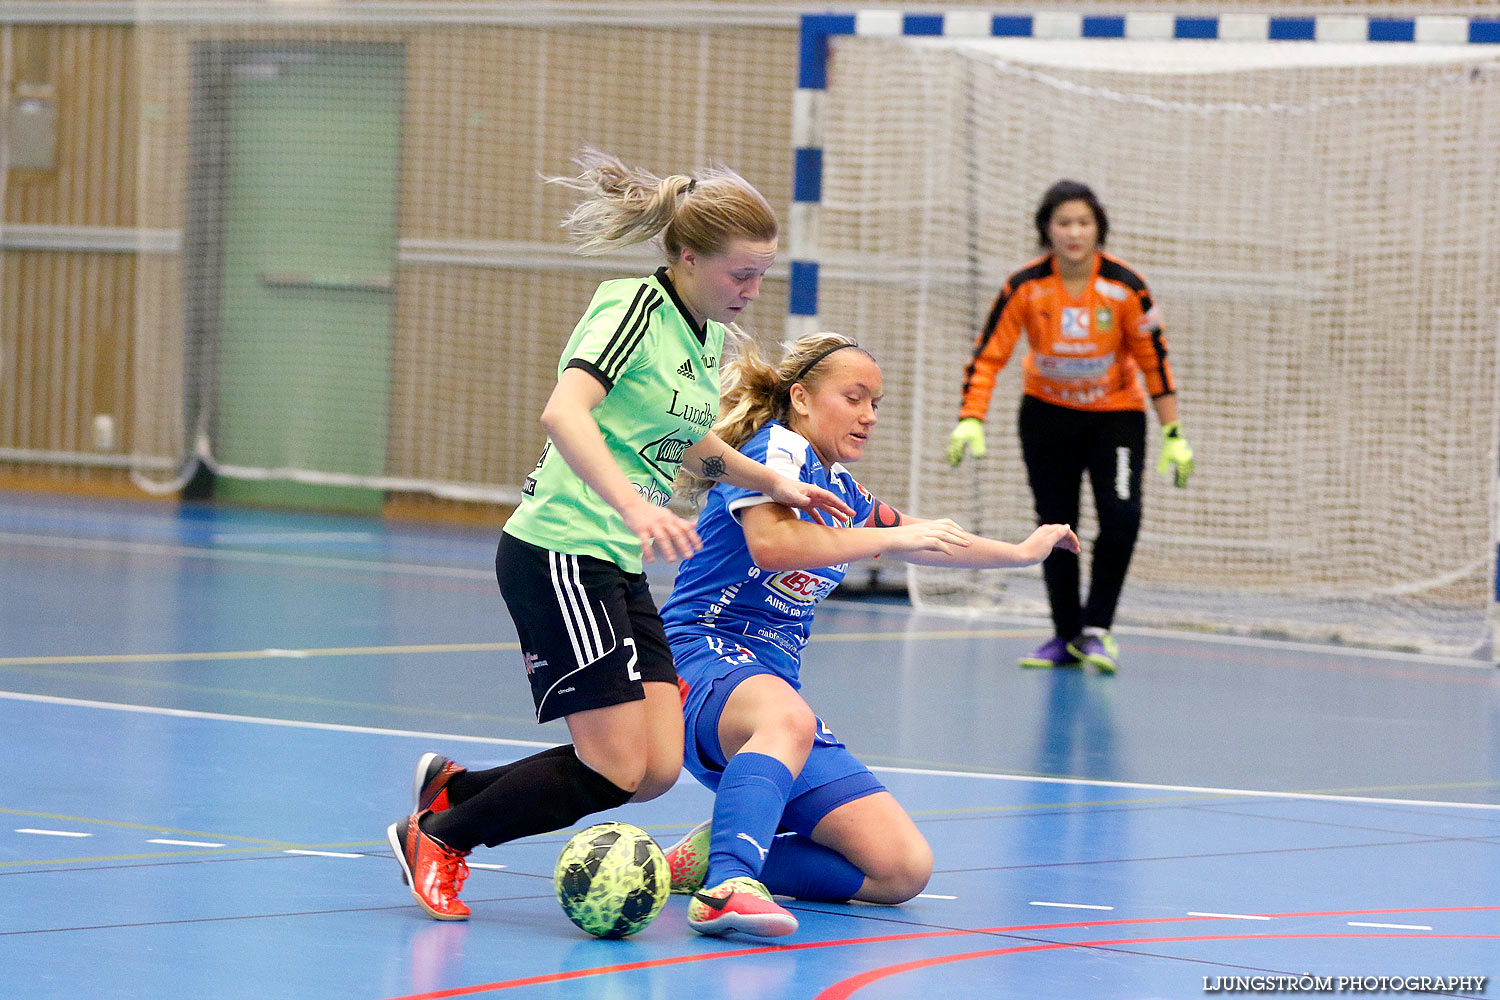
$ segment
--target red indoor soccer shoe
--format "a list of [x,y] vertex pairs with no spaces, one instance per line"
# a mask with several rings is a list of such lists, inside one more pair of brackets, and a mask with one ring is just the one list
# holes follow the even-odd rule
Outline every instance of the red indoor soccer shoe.
[[711,889],[695,892],[689,905],[688,924],[700,934],[718,936],[734,930],[762,937],[781,937],[797,931],[798,922],[795,916],[775,902],[769,892],[759,881],[746,877],[733,877]]
[[465,858],[468,852],[455,851],[420,830],[416,813],[388,827],[388,839],[403,872],[403,876],[417,901],[429,915],[438,920],[466,920],[470,915],[470,908],[457,897],[469,871]]
[[414,812],[419,814],[427,811],[442,812],[451,806],[446,786],[455,775],[465,772],[465,768],[455,763],[445,756],[430,752],[423,755],[416,766],[413,782]]

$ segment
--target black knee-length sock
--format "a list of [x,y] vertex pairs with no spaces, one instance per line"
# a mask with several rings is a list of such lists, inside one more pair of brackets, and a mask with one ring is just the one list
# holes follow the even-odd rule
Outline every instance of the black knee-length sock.
[[546,751],[507,766],[506,772],[490,781],[482,790],[444,812],[426,814],[421,821],[422,830],[455,850],[468,851],[480,844],[493,846],[523,837],[568,827],[587,815],[624,804],[633,793],[620,788],[580,761],[571,746]]
[[484,770],[467,770],[452,777],[447,784],[450,805],[457,805],[471,798],[496,781],[520,766],[536,760],[545,758],[574,756],[575,752],[571,743],[547,749],[517,761]]

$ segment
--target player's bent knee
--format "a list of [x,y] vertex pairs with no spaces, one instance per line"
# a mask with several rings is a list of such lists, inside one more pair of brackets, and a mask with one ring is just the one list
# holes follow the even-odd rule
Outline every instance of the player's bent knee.
[[648,770],[635,790],[631,802],[644,802],[660,797],[673,787],[681,772],[680,762],[675,768],[653,767]]
[[806,704],[800,702],[793,706],[788,706],[775,717],[769,724],[781,733],[784,738],[800,746],[811,747],[816,733],[817,723],[816,716]]
[[932,871],[931,859],[924,865],[920,864],[914,865],[902,871],[889,888],[893,903],[901,903],[913,898],[925,890],[929,883]]
[[754,719],[748,738],[742,746],[761,753],[805,755],[812,749],[817,726],[816,717],[806,705],[800,702],[794,705],[781,705],[761,710]]
[[914,845],[880,865],[876,870],[866,872],[866,883],[857,898],[869,902],[893,905],[905,902],[922,892],[929,883],[933,868],[933,854],[924,840],[920,845]]
[[913,872],[888,877],[880,881],[867,880],[866,885],[857,897],[867,902],[891,905],[901,904],[915,897],[925,889],[928,883],[930,871],[926,877]]
[[631,758],[609,760],[598,766],[580,754],[580,758],[588,766],[624,792],[631,793],[633,800],[640,801],[639,793],[647,776],[647,763],[643,756],[639,759]]

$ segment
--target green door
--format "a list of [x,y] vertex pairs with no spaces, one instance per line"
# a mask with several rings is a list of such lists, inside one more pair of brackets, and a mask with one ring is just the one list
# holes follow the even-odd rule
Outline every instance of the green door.
[[[397,195],[403,68],[400,47],[375,45],[267,47],[238,48],[226,68],[228,145],[223,208],[224,228],[215,455],[220,465],[343,476],[379,476],[385,469],[397,234]],[[215,480],[215,495],[232,501],[378,512],[384,494],[364,487],[225,477]]]

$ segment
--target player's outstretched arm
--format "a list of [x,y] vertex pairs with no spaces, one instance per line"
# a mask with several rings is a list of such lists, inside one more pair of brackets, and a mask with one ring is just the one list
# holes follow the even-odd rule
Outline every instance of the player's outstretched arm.
[[1079,545],[1076,535],[1067,525],[1043,525],[1019,545],[970,534],[950,519],[923,520],[909,517],[878,501],[865,527],[834,528],[801,520],[793,511],[777,503],[763,503],[740,510],[739,516],[753,561],[763,569],[774,572],[827,566],[885,554],[914,564],[985,569],[1023,566],[1040,562],[1056,547],[1077,553]]
[[954,550],[969,544],[970,536],[954,523],[947,520],[913,523],[895,529],[866,527],[838,528],[800,519],[794,511],[779,503],[762,503],[740,509],[738,515],[752,559],[761,569],[773,572],[795,569],[814,569],[890,553],[923,551],[941,552]]
[[1079,551],[1079,543],[1076,535],[1068,525],[1048,524],[1039,527],[1022,543],[1009,543],[983,536],[971,536],[972,542],[969,546],[946,553],[931,553],[921,552],[901,557],[907,561],[921,565],[947,566],[978,569],[1016,567],[1030,565],[1040,562],[1058,548],[1075,553]]
[[[1009,543],[983,536],[967,535],[968,544],[961,547],[916,548],[906,551],[891,549],[892,554],[908,562],[921,565],[948,566],[977,569],[1017,567],[1034,564],[1043,560],[1057,547],[1075,553],[1079,551],[1079,541],[1070,526],[1050,524],[1038,527],[1026,540],[1018,544]],[[937,523],[913,518],[882,502],[877,502],[869,522],[881,531],[898,532],[922,525]],[[944,519],[944,524],[954,524]]]

